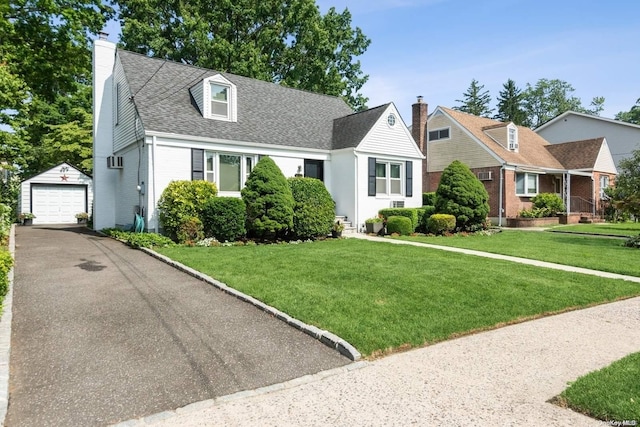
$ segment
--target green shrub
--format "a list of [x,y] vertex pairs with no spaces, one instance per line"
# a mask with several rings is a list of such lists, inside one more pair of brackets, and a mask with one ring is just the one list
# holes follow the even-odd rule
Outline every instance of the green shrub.
[[435,207],[437,213],[450,214],[456,216],[456,228],[473,231],[484,226],[489,212],[488,194],[484,186],[466,165],[456,160],[449,165],[443,172],[436,194],[436,202]]
[[13,259],[9,251],[5,249],[0,249],[0,296],[4,296],[7,294],[8,290],[9,283],[8,274],[10,270],[13,265]]
[[193,181],[173,181],[166,187],[161,196],[158,203],[158,208],[160,212],[160,222],[166,235],[175,240],[177,237],[178,229],[184,220],[191,217],[202,218],[202,212],[204,207],[209,200],[217,195],[217,189],[215,184],[202,180],[197,180]]
[[531,208],[533,209],[519,211],[518,216],[524,218],[540,218],[548,216],[552,216],[548,214],[550,212],[545,208],[542,209],[538,208]]
[[425,206],[434,206],[435,204],[436,192],[426,192],[422,194],[422,205]]
[[440,235],[451,232],[455,229],[456,225],[456,217],[452,215],[448,214],[432,214],[428,219],[427,224],[427,228],[428,232],[436,235]]
[[175,243],[169,238],[165,236],[159,234],[153,233],[144,233],[126,232],[125,242],[134,248],[139,248],[168,247],[175,246]]
[[294,201],[293,230],[294,235],[299,239],[307,239],[322,236],[327,236],[331,231],[333,223],[335,219],[335,203],[323,182],[314,178],[298,177],[288,179]]
[[409,218],[411,222],[412,226],[412,233],[418,226],[418,215],[417,208],[387,208],[379,210],[379,215],[381,215],[388,220],[392,216],[401,216]]
[[10,230],[15,218],[15,214],[10,206],[2,203],[0,203],[0,242],[6,245],[8,240]]
[[631,237],[630,237],[624,242],[624,246],[627,247],[636,248],[640,249],[640,233],[639,235]]
[[217,197],[209,201],[204,209],[203,216],[204,232],[206,237],[215,237],[219,242],[234,241],[242,237],[246,234],[245,224],[246,218],[246,210],[244,201],[242,199],[233,197]]
[[177,235],[177,239],[179,243],[184,244],[192,245],[204,238],[203,226],[202,222],[199,218],[195,217],[190,217],[182,220],[178,228]]
[[246,206],[247,218],[246,227],[249,235],[267,240],[274,240],[280,237],[285,237],[293,227],[293,215],[294,201],[289,184],[279,168],[270,157],[265,156],[257,163],[246,182],[246,184],[241,193]]
[[538,209],[542,211],[542,216],[545,217],[555,216],[558,212],[562,212],[566,211],[564,204],[562,200],[557,194],[553,193],[541,193],[530,199],[533,203],[533,208]]
[[435,207],[430,205],[426,205],[417,209],[418,215],[418,226],[415,230],[423,233],[427,232],[427,222],[429,217],[435,213]]
[[413,227],[411,219],[405,216],[391,216],[387,218],[387,232],[390,234],[396,233],[400,235],[410,235],[413,231]]

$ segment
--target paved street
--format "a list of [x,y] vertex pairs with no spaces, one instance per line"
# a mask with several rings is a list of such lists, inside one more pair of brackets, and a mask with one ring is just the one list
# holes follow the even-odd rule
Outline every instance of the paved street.
[[5,426],[104,425],[181,407],[193,402],[277,383],[348,364],[349,360],[315,340],[267,314],[120,242],[95,235],[85,228],[73,226],[36,226],[16,228],[16,255],[11,352],[9,407]]

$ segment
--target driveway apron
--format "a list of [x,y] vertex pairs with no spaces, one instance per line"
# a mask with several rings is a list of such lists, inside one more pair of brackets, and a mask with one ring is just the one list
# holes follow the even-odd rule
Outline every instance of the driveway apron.
[[282,382],[294,378],[347,364],[349,360],[303,333],[257,309],[120,242],[94,234],[88,228],[71,226],[17,227],[10,376],[9,405],[5,426],[105,425],[181,407],[190,403]]

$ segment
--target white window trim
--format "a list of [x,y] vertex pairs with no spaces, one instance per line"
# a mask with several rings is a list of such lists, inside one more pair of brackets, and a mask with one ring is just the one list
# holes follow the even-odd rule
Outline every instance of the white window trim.
[[[536,196],[539,192],[539,174],[532,173],[526,172],[516,172],[515,177],[515,188],[516,196],[525,197],[532,197]],[[528,177],[531,175],[536,177],[536,193],[527,193],[527,187]],[[524,175],[524,193],[518,193],[517,184],[517,175]]]
[[208,180],[208,175],[211,171],[207,169],[207,156],[211,154],[214,156],[214,160],[213,181],[218,189],[218,193],[227,196],[240,196],[240,191],[225,191],[220,188],[220,155],[233,156],[237,156],[241,157],[240,164],[241,169],[240,174],[240,189],[244,188],[249,174],[247,172],[247,163],[246,159],[250,158],[252,162],[252,169],[255,168],[257,161],[257,155],[252,155],[230,152],[221,152],[209,150],[205,150],[204,157],[204,176],[205,180]]
[[[601,175],[599,180],[600,180],[599,186],[600,186],[599,192],[600,198],[601,200],[605,200],[609,198],[608,197],[605,192],[605,189],[611,187],[610,183],[611,181],[610,176],[606,175]],[[604,182],[606,179],[606,187]]]
[[[428,130],[430,129],[427,129],[427,136],[428,142],[433,142],[450,140],[451,138],[451,128],[452,127],[449,126],[445,127]],[[449,136],[444,138],[430,139],[428,135],[432,132],[438,132],[443,130],[448,130],[448,134]]]
[[[518,134],[518,130],[516,126],[510,123],[507,127],[507,146],[509,150],[513,151],[518,152],[519,147]],[[511,133],[512,130],[513,131],[514,139],[513,143],[510,139]]]
[[[221,75],[219,74],[203,80],[203,116],[206,118],[216,120],[232,122],[237,122],[237,89],[235,85],[227,79]],[[228,97],[227,101],[228,105],[228,112],[227,117],[213,114],[211,110],[211,83],[223,86],[228,87]]]
[[[378,191],[377,180],[379,179],[376,175],[376,197],[388,198],[391,197],[404,197],[405,193],[405,164],[401,162],[395,161],[391,161],[376,159],[376,165],[381,164],[385,164],[385,171],[386,187],[387,191],[383,193]],[[400,166],[400,178],[394,178],[392,179],[400,181],[400,193],[391,193],[391,164]]]

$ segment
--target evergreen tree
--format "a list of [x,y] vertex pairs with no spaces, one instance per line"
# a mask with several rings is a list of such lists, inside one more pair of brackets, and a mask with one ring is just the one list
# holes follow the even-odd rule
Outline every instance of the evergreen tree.
[[522,107],[523,99],[522,91],[518,88],[513,80],[509,79],[503,86],[504,89],[499,93],[498,102],[498,113],[493,117],[496,119],[505,122],[512,122],[517,125],[524,125],[526,119],[526,115]]
[[443,171],[439,185],[436,191],[436,213],[456,216],[456,227],[460,230],[474,231],[483,227],[489,212],[488,194],[484,186],[464,163],[456,160]]
[[453,107],[453,109],[478,116],[485,117],[490,117],[493,110],[489,107],[491,102],[491,98],[488,90],[483,91],[485,85],[479,85],[479,83],[476,79],[472,79],[471,83],[467,91],[463,94],[464,98],[463,100],[456,100],[456,102],[462,103],[462,105]]

